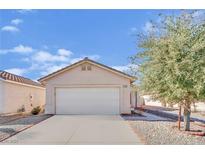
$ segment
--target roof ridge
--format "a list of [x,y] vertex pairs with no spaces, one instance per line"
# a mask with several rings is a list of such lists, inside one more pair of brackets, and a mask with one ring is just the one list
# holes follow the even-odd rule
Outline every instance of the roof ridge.
[[74,63],[62,68],[47,75],[38,79],[39,82],[41,82],[41,80],[46,78],[57,73],[67,69],[68,68],[76,65],[82,63],[80,62],[85,62],[87,61],[98,65],[102,65],[101,66],[114,71],[126,76],[130,78],[133,78],[134,80],[135,77],[123,72],[108,66],[95,61],[90,59],[87,57],[85,57],[85,58],[78,61],[79,62]]

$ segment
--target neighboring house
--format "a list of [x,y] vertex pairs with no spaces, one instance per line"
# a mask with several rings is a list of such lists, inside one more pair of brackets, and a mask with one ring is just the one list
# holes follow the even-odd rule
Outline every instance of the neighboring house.
[[64,68],[46,76],[38,80],[44,85],[46,86],[46,98],[45,113],[50,114],[127,114],[131,113],[131,85],[135,80],[135,78],[131,76],[119,71],[89,59],[85,57],[85,59]]
[[45,88],[39,83],[23,77],[12,74],[4,71],[0,71],[0,114],[15,113],[19,110],[25,109],[25,112],[30,112],[33,108],[34,107],[39,106],[43,106],[45,103]]

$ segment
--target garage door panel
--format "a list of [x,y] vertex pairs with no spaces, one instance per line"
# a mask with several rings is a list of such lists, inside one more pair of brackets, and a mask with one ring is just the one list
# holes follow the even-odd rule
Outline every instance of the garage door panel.
[[119,114],[119,88],[56,88],[56,114]]

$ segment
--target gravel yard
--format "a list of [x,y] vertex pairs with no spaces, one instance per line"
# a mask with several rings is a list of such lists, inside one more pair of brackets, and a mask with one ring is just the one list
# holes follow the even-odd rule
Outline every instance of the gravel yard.
[[22,116],[0,117],[0,142],[9,137],[16,134],[17,133],[27,128],[31,127],[31,126],[40,122],[50,117],[52,115],[46,115],[40,114],[42,115],[26,115]]
[[8,122],[8,121],[12,121],[17,119],[25,117],[27,115],[17,114],[16,115],[2,116],[0,114],[0,125],[1,125]]
[[[195,144],[200,144],[205,145],[205,135],[204,137],[191,135],[186,132],[182,131],[179,131],[176,126],[177,126],[177,122],[172,120],[159,117],[151,114],[143,113],[144,117],[142,116],[128,116],[122,117],[126,120],[127,120],[135,132],[140,135],[142,140],[147,144],[152,144],[156,145],[163,144],[168,145],[172,144],[176,145]],[[198,129],[205,131],[205,127],[200,127],[194,124],[191,124],[191,130],[200,130]]]

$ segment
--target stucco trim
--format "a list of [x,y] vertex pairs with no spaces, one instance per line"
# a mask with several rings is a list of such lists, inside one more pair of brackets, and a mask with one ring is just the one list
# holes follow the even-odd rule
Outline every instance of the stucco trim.
[[88,63],[94,65],[95,65],[101,68],[109,71],[123,77],[128,79],[132,82],[134,82],[136,79],[136,77],[131,76],[125,73],[112,68],[107,66],[103,64],[101,64],[92,60],[88,59],[83,59],[85,60],[82,60],[78,62],[66,67],[61,69],[46,76],[39,79],[38,80],[39,82],[43,82],[60,74],[71,69],[80,65],[84,63]]
[[44,87],[35,86],[27,84],[17,82],[9,80],[1,80],[4,82],[9,83],[16,84],[20,85],[34,88],[46,90],[45,89]]

